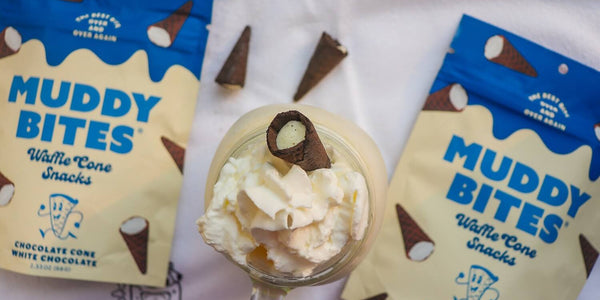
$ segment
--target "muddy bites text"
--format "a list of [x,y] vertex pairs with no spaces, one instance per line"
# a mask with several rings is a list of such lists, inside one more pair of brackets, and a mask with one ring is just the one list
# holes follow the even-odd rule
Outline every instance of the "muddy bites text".
[[[491,182],[485,183],[477,182],[472,176],[457,171],[447,193],[446,198],[462,205],[472,205],[472,210],[482,213],[486,210],[491,199],[498,203],[494,219],[505,224],[510,214],[519,214],[518,220],[515,225],[516,229],[539,238],[546,243],[551,244],[555,242],[558,237],[559,231],[565,223],[564,216],[546,212],[547,208],[563,207],[568,217],[574,219],[582,206],[590,199],[590,195],[577,187],[549,174],[540,174],[531,167],[506,156],[501,157],[497,152],[491,149],[486,149],[481,145],[474,142],[468,145],[462,137],[454,135],[451,140],[443,158],[447,162],[460,164],[460,159],[463,158],[462,167],[472,173],[478,173]],[[506,184],[506,188],[498,188],[500,182]],[[519,197],[515,196],[514,192],[519,193]]]
[[[35,107],[41,105],[50,108],[68,107],[70,111],[87,113],[98,110],[102,116],[118,119],[129,114],[136,114],[135,121],[142,123],[147,123],[151,111],[161,99],[160,97],[133,92],[129,93],[116,89],[106,88],[103,93],[94,87],[86,84],[65,81],[57,82],[53,79],[32,77],[26,78],[17,74],[13,79],[8,97],[8,102],[24,101],[24,104]],[[133,147],[132,139],[134,134],[134,128],[122,124],[116,125],[101,121],[48,113],[42,114],[30,110],[22,109],[20,114],[15,137],[27,139],[39,139],[46,142],[51,142],[62,138],[62,145],[74,145],[78,131],[86,131],[85,148],[104,151],[108,150],[115,153],[124,154],[129,153]],[[63,137],[57,136],[57,127],[64,127],[64,133]]]

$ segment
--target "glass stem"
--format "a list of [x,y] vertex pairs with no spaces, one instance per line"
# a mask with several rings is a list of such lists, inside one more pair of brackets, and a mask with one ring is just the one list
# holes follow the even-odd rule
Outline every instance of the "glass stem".
[[249,300],[283,300],[287,293],[284,289],[277,287],[269,285],[253,280],[252,281],[253,286],[252,289],[252,294]]

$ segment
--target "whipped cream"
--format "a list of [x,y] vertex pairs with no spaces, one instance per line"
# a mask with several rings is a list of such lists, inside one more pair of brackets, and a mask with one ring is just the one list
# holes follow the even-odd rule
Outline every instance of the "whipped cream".
[[318,169],[307,173],[297,165],[291,165],[272,155],[263,143],[256,143],[248,148],[236,158],[230,158],[221,170],[218,181],[214,186],[213,197],[204,215],[197,222],[199,231],[206,243],[212,246],[218,251],[227,254],[240,265],[248,265],[248,255],[261,246],[266,250],[266,256],[276,270],[299,276],[309,276],[316,266],[327,261],[339,253],[350,240],[361,240],[365,234],[368,221],[368,193],[364,177],[353,169],[329,146],[327,151],[332,163],[331,169]]

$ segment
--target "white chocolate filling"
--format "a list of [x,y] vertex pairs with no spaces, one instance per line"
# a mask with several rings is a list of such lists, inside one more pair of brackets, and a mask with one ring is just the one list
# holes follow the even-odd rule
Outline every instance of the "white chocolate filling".
[[170,34],[163,28],[156,26],[150,26],[147,31],[148,39],[156,45],[164,48],[169,47],[172,43]]
[[130,219],[129,219],[122,224],[120,229],[124,234],[133,235],[137,234],[141,232],[147,227],[147,223],[145,219],[141,217],[134,217]]
[[434,244],[428,241],[420,241],[415,244],[410,250],[408,254],[409,258],[414,261],[422,261],[424,260],[431,255],[434,250]]
[[304,125],[300,121],[293,120],[286,123],[279,131],[276,138],[276,144],[278,149],[287,149],[295,146],[301,142],[305,139],[306,129]]
[[454,108],[460,111],[466,107],[468,102],[468,96],[464,88],[459,84],[453,84],[451,88],[450,89],[449,95],[450,101]]
[[493,59],[499,56],[501,53],[503,49],[504,45],[504,40],[500,35],[496,35],[491,37],[487,40],[487,41],[484,47],[484,56],[489,60]]
[[10,26],[6,28],[5,33],[5,37],[4,37],[6,45],[12,50],[16,52],[20,49],[22,42],[22,38],[20,34],[14,28]]
[[15,188],[13,184],[6,184],[0,187],[0,206],[4,206],[8,204],[12,198],[14,194]]

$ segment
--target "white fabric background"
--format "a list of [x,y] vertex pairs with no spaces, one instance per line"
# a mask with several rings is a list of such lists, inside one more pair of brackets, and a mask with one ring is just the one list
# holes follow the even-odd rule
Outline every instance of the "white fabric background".
[[[390,177],[393,172],[416,116],[441,64],[462,14],[466,13],[515,33],[600,71],[600,1],[554,1],[526,0],[487,1],[429,0],[328,1],[318,0],[285,1],[271,0],[215,0],[210,36],[202,73],[202,81],[191,139],[187,149],[183,192],[181,197],[172,257],[176,269],[183,274],[183,299],[249,299],[250,282],[246,275],[205,244],[196,230],[195,221],[203,212],[204,183],[211,158],[221,138],[232,123],[247,111],[265,104],[290,102],[321,32],[327,31],[349,49],[349,56],[322,82],[303,99],[302,103],[314,105],[351,119],[370,134],[381,149]],[[117,284],[110,284],[38,278],[0,271],[0,299],[114,299],[111,295]],[[235,92],[225,91],[214,83],[214,79],[242,30],[246,24],[253,26],[246,85],[243,90]],[[339,299],[343,281],[323,286],[297,289],[290,293],[288,299]],[[600,300],[600,266],[596,266],[579,300]]]

